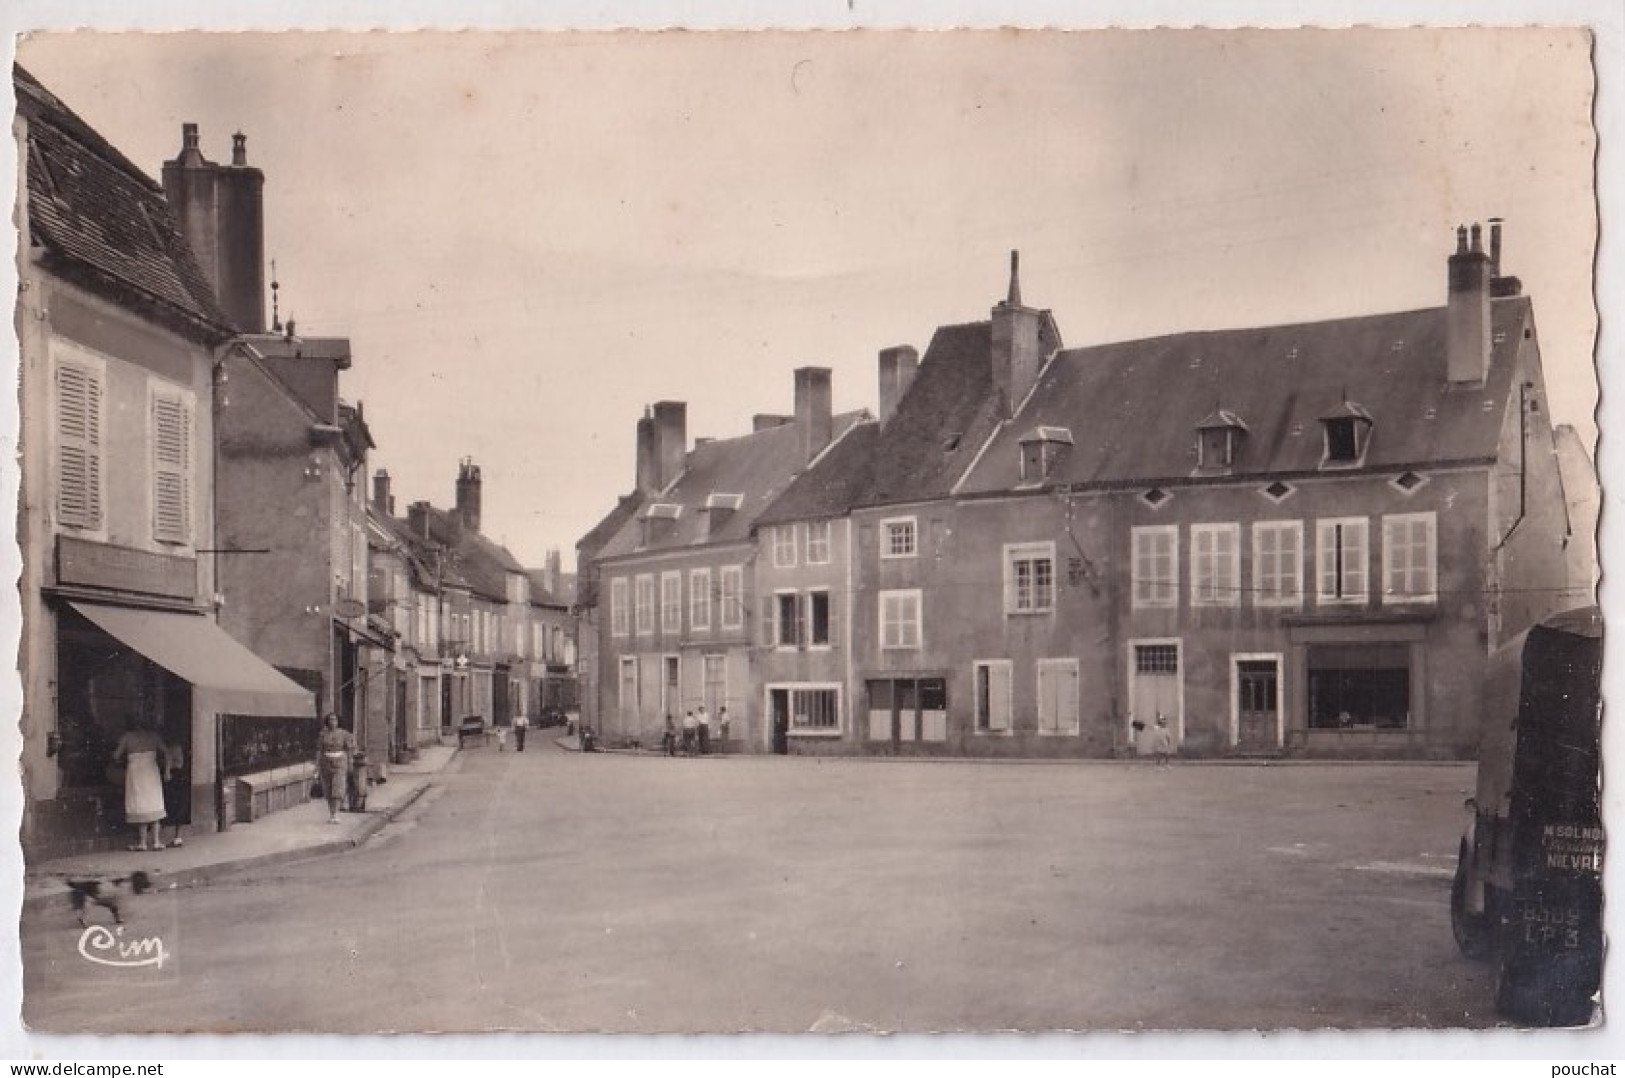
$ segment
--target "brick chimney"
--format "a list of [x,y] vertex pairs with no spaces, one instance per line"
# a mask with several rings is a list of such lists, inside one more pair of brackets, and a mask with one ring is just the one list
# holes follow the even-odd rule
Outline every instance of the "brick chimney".
[[819,367],[804,367],[794,370],[794,398],[801,464],[807,464],[830,443],[833,432],[831,369]]
[[1005,418],[1009,417],[1024,399],[1036,380],[1043,357],[1042,327],[1043,312],[1022,305],[1019,282],[1019,252],[1012,250],[1008,296],[991,310],[992,380],[1003,396]]
[[183,123],[183,147],[174,160],[163,162],[162,175],[165,197],[221,307],[234,326],[245,333],[265,332],[264,282],[263,172],[247,165],[245,135],[234,134],[231,165],[211,163],[201,154],[196,123]]
[[411,502],[408,508],[408,523],[410,531],[415,535],[425,540],[432,540],[429,517],[430,503],[426,500]]
[[1491,344],[1490,307],[1491,260],[1483,249],[1480,225],[1475,223],[1470,229],[1457,227],[1457,248],[1448,260],[1448,290],[1446,310],[1446,343],[1447,377],[1451,383],[1481,384],[1487,374]]
[[561,570],[561,555],[559,550],[555,548],[550,548],[544,557],[543,580],[544,585],[552,597],[557,598],[560,584]]
[[386,469],[380,468],[374,473],[373,504],[378,510],[388,515],[393,515],[394,509],[391,491],[391,476]]
[[661,401],[654,404],[653,411],[655,455],[658,466],[658,489],[663,490],[673,482],[683,469],[687,451],[686,418],[686,403],[675,401]]
[[1503,220],[1499,218],[1490,218],[1490,286],[1492,299],[1521,295],[1521,280],[1515,276],[1503,275],[1501,257]]
[[469,458],[465,458],[460,464],[456,487],[456,513],[466,529],[476,533],[480,532],[482,489],[481,469]]
[[917,373],[919,359],[917,350],[913,346],[902,345],[883,349],[878,355],[879,389],[878,401],[880,422],[884,425],[895,412]]
[[650,409],[646,407],[636,426],[636,468],[635,481],[637,489],[644,493],[653,493],[659,489],[659,464],[656,449],[654,420]]

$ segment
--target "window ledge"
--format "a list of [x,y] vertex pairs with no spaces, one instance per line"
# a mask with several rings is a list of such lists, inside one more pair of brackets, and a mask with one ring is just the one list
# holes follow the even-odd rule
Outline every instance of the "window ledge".
[[796,729],[792,728],[786,731],[786,736],[794,738],[810,738],[821,739],[840,738],[844,732],[838,728],[829,730]]

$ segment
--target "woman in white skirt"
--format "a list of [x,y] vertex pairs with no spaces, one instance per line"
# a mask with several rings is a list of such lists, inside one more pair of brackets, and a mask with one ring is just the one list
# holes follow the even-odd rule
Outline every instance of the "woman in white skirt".
[[162,740],[146,720],[138,720],[120,739],[114,751],[114,760],[125,767],[125,813],[127,822],[135,827],[137,841],[129,849],[142,851],[161,849],[160,824],[166,814],[163,786],[161,757],[164,752]]

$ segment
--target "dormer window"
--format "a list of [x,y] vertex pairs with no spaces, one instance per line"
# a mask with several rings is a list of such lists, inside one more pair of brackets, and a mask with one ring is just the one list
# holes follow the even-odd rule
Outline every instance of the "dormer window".
[[1321,417],[1324,436],[1323,466],[1357,466],[1363,459],[1369,442],[1373,421],[1368,412],[1359,405],[1345,400],[1333,411]]
[[666,540],[671,537],[681,513],[681,506],[673,503],[652,503],[646,510],[642,520],[644,545],[652,545]]
[[1070,430],[1066,427],[1041,425],[1020,440],[1020,481],[1026,483],[1036,483],[1048,478],[1057,464],[1074,443]]
[[1232,468],[1242,439],[1249,432],[1246,424],[1233,412],[1221,408],[1215,410],[1198,424],[1198,468],[1206,470]]

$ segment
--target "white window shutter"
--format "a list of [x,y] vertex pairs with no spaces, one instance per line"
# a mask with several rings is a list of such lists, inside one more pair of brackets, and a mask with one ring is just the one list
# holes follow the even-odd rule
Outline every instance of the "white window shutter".
[[159,395],[153,397],[154,536],[159,542],[187,543],[190,538],[191,507],[190,502],[190,449],[191,415],[187,403],[179,398]]
[[101,409],[102,385],[99,373],[87,367],[64,363],[57,367],[57,416],[58,438],[57,513],[60,524],[85,528],[99,528],[102,518],[101,489]]
[[988,685],[988,713],[989,729],[995,731],[1004,731],[1010,729],[1011,687],[1011,667],[999,664],[992,664],[987,667]]

